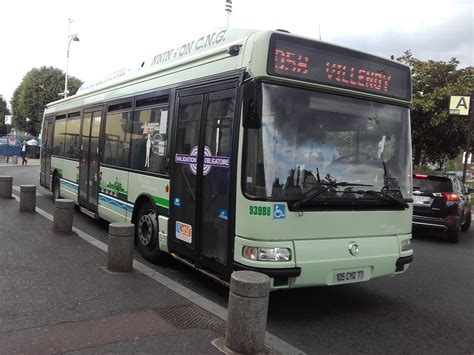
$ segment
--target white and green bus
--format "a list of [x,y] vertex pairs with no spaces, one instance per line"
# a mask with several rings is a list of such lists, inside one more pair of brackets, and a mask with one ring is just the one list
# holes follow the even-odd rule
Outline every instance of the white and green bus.
[[82,211],[92,217],[114,222],[130,222],[136,225],[136,243],[144,258],[156,263],[171,256],[226,284],[234,270],[254,270],[271,276],[273,289],[352,283],[405,272],[412,260],[411,231],[412,208],[410,115],[411,77],[409,68],[394,61],[281,31],[219,30],[160,53],[132,69],[123,69],[94,82],[84,83],[75,95],[46,105],[44,114],[40,182],[52,191],[53,197],[73,199]]

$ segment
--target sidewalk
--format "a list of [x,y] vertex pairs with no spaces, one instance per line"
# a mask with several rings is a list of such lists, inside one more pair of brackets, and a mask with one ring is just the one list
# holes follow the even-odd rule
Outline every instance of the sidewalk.
[[[4,167],[5,166],[16,166],[14,167],[22,166],[22,158],[20,157],[18,157],[17,164],[13,164],[12,159],[12,157],[9,157],[9,161],[7,164],[6,157],[2,156],[0,156],[0,166]],[[40,164],[40,159],[27,158],[27,165],[32,166],[39,166]]]
[[29,214],[19,212],[19,203],[14,199],[0,199],[0,354],[15,354],[102,353],[221,354],[210,342],[224,336],[225,322],[166,287],[137,271],[129,274],[113,274],[105,271],[106,254],[74,234],[64,235],[53,232],[52,222],[37,213]]

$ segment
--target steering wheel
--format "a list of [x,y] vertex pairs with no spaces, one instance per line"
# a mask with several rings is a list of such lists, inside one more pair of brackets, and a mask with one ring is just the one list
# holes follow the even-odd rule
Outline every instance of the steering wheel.
[[[342,163],[340,162],[348,163],[352,161],[358,160],[358,157],[365,157],[367,161],[369,158],[370,160],[370,155],[367,153],[352,153],[354,154],[350,154],[342,156],[332,162],[333,163]],[[348,159],[350,158],[356,158],[354,159]]]

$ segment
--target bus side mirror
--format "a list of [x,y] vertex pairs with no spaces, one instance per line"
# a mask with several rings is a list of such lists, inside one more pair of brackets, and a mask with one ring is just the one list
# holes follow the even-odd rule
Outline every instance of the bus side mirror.
[[259,104],[261,101],[261,95],[260,86],[253,79],[243,84],[243,127],[249,129],[257,129],[261,128],[261,105]]

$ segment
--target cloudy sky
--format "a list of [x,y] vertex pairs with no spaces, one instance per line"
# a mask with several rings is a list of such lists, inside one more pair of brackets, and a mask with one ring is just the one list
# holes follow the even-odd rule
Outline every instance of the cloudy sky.
[[[7,0],[1,5],[0,36],[1,47],[0,64],[0,93],[8,103],[15,89],[28,71],[35,67],[48,66],[58,67],[65,71],[68,29],[68,17],[74,20],[70,27],[71,34],[77,33],[81,42],[72,42],[70,49],[69,74],[85,81],[93,80],[124,67],[133,67],[155,54],[173,47],[210,30],[227,26],[227,16],[224,10],[225,0],[135,0],[131,1],[115,0]],[[407,49],[411,49],[415,57],[422,59],[448,60],[456,56],[464,67],[473,65],[474,0],[399,0],[395,1],[377,0],[340,0],[336,1],[306,0],[234,0],[230,27],[261,29],[286,29],[293,33],[318,38],[320,33],[322,40],[386,57],[399,56]]]

